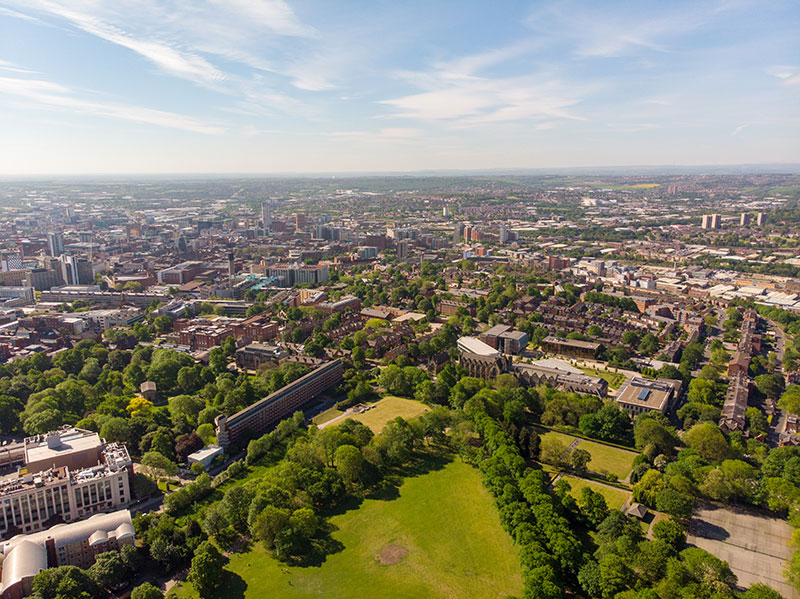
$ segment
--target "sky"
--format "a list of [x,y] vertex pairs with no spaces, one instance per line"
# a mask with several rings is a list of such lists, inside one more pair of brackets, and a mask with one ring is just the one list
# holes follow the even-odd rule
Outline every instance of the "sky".
[[800,163],[800,2],[789,0],[596,1],[344,0],[0,0],[0,174],[310,173],[657,165],[703,165]]

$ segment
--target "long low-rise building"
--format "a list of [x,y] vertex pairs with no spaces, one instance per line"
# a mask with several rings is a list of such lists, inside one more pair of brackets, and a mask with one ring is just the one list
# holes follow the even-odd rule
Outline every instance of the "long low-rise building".
[[67,524],[60,524],[39,532],[27,535],[18,535],[0,544],[0,558],[2,562],[2,578],[0,584],[0,599],[19,599],[31,594],[33,578],[40,572],[49,568],[71,565],[86,569],[93,564],[97,555],[110,550],[119,550],[124,544],[133,544],[135,533],[130,511],[120,510],[109,514],[97,514],[83,521]]
[[246,408],[229,417],[219,416],[215,419],[217,442],[224,448],[243,440],[249,435],[260,436],[281,420],[294,412],[326,390],[342,382],[344,369],[341,360],[334,360],[321,365],[311,372]]
[[40,302],[62,302],[71,303],[78,300],[83,300],[102,305],[120,306],[128,304],[145,308],[151,305],[154,300],[165,303],[171,299],[169,295],[150,293],[119,293],[108,291],[75,291],[55,288],[41,292]]
[[547,336],[542,341],[542,349],[547,352],[579,358],[586,359],[595,359],[599,353],[600,347],[599,343],[568,339],[552,336]]

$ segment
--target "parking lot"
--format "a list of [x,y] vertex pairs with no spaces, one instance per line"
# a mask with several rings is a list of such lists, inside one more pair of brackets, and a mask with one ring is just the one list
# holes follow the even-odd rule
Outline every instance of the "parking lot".
[[737,576],[740,587],[748,587],[758,582],[767,584],[782,594],[785,599],[800,599],[800,595],[783,579],[783,568],[791,553],[790,544],[792,529],[786,521],[747,510],[719,506],[709,502],[698,502],[690,526],[687,542],[691,545],[701,548],[726,561]]

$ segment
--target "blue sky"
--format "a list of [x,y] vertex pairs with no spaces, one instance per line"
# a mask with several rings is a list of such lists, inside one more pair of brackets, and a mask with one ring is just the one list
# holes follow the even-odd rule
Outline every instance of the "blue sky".
[[567,167],[574,166],[732,164],[800,161],[800,2],[750,0],[628,2],[566,1],[550,2],[415,0],[330,1],[290,0],[107,0],[0,0],[0,173],[256,173]]

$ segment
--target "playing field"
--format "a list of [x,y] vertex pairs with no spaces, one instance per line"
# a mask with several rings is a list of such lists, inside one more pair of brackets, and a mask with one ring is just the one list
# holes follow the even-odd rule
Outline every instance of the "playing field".
[[[517,553],[508,534],[503,531],[492,499],[483,487],[477,470],[457,460],[448,463],[441,469],[407,479],[399,489],[400,497],[390,500],[365,500],[359,508],[331,518],[336,529],[332,536],[344,546],[340,552],[332,554],[318,567],[289,567],[286,574],[281,564],[268,556],[259,543],[248,553],[232,555],[227,567],[232,573],[218,598],[235,599],[279,598],[292,599],[323,597],[329,599],[487,599],[522,595],[522,584]],[[184,584],[170,593],[177,598],[198,597],[190,584]]]
[[613,510],[620,509],[624,504],[630,495],[630,493],[604,485],[565,474],[562,478],[567,480],[571,486],[570,494],[577,499],[579,499],[582,488],[587,487],[603,495],[609,508]]

